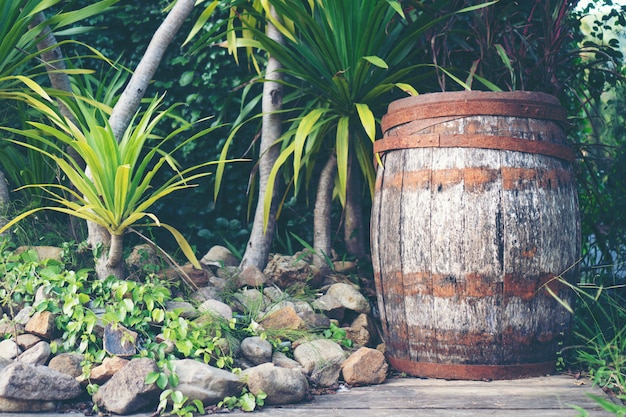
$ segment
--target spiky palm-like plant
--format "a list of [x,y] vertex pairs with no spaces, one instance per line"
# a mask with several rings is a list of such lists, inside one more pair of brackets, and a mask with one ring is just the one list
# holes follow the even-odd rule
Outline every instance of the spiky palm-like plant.
[[[81,97],[66,101],[78,125],[61,115],[45,92],[43,98],[25,97],[26,101],[49,120],[50,124],[33,121],[28,123],[32,129],[24,130],[5,127],[1,129],[26,137],[42,145],[37,146],[30,142],[11,141],[47,156],[55,162],[71,183],[73,188],[58,184],[32,184],[25,186],[42,188],[55,205],[28,210],[9,221],[0,231],[6,230],[25,217],[46,209],[68,214],[97,224],[105,228],[111,235],[108,261],[111,266],[117,266],[122,259],[123,235],[130,226],[156,226],[165,228],[173,235],[184,254],[196,267],[201,268],[192,249],[183,236],[174,228],[161,222],[150,209],[156,202],[175,191],[195,186],[190,182],[209,174],[200,170],[213,162],[209,162],[181,170],[171,154],[186,144],[218,128],[212,127],[196,133],[170,151],[164,148],[165,143],[193,125],[187,124],[163,138],[156,137],[153,132],[158,123],[169,115],[173,109],[160,110],[161,97],[154,98],[142,114],[137,114],[118,142],[108,122],[111,110],[107,105]],[[174,173],[163,185],[153,184],[156,174],[168,166]],[[82,169],[78,161],[65,151],[58,143],[72,148],[86,164],[86,169]],[[150,223],[141,223],[146,217]]]

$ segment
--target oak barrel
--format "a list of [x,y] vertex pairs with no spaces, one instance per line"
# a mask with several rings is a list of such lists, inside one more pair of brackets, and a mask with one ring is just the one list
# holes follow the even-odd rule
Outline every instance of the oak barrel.
[[580,251],[580,221],[573,166],[574,154],[566,144],[565,129],[566,113],[553,96],[532,92],[466,92],[424,94],[392,102],[382,120],[383,138],[376,141],[373,149],[380,155],[371,220],[371,245],[378,304],[388,360],[396,370],[417,376],[452,379],[509,379],[545,374],[554,370],[557,353],[570,330],[571,316],[549,292],[569,301],[571,295],[566,286],[558,281],[559,276],[570,282],[575,279]]

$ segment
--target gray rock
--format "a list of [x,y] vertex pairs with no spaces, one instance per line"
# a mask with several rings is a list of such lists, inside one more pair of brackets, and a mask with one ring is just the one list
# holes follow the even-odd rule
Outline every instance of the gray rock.
[[286,288],[297,282],[309,282],[312,286],[316,286],[320,281],[322,277],[318,268],[310,264],[311,257],[301,253],[297,253],[292,256],[278,255],[273,255],[269,260],[263,272],[267,278],[281,288]]
[[9,365],[13,363],[13,360],[1,357],[0,358],[0,371],[1,371]]
[[276,351],[272,356],[272,362],[275,366],[283,368],[296,369],[303,369],[301,365],[296,361],[290,358],[282,352]]
[[239,274],[239,278],[238,285],[240,287],[247,286],[259,288],[267,284],[267,279],[263,273],[259,268],[254,265],[249,265]]
[[314,385],[320,387],[333,387],[337,385],[339,380],[341,369],[341,363],[327,363],[316,366],[309,376],[309,381]]
[[32,306],[26,306],[20,310],[15,316],[13,321],[24,326],[27,324],[30,319],[33,310]]
[[268,395],[265,400],[265,404],[272,405],[287,404],[298,403],[304,399],[308,391],[309,386],[306,377],[302,371],[297,369],[280,368],[271,363],[268,363],[247,369],[242,372],[242,378],[246,383],[250,392],[255,395],[263,392]]
[[351,385],[364,385],[379,384],[383,382],[386,378],[388,367],[383,353],[375,349],[362,347],[345,360],[342,365],[342,373],[345,382]]
[[360,313],[370,313],[370,305],[368,301],[354,286],[343,283],[335,283],[328,289],[327,294],[332,296],[336,299],[347,309]]
[[200,261],[203,265],[220,267],[227,266],[239,266],[239,261],[232,253],[228,248],[222,246],[216,245],[211,248],[202,258]]
[[253,365],[258,365],[272,361],[272,345],[268,341],[256,336],[254,337],[248,337],[242,340],[241,345],[241,352]]
[[75,378],[82,375],[82,366],[81,364],[84,359],[84,355],[77,353],[62,353],[51,358],[48,364],[49,368],[57,371],[71,376]]
[[49,360],[51,355],[51,351],[50,344],[45,341],[41,341],[34,346],[20,354],[16,359],[19,362],[25,363],[33,365],[45,365]]
[[302,344],[294,349],[293,353],[293,357],[304,369],[308,375],[312,375],[315,370],[321,369],[331,364],[341,364],[344,360],[346,355],[341,346],[331,340],[325,339],[316,339]]
[[236,307],[240,311],[263,311],[266,307],[267,303],[263,295],[259,290],[255,289],[245,289],[234,294],[233,300]]
[[23,334],[21,334],[17,336],[16,342],[23,350],[27,350],[34,346],[42,340],[40,337],[33,334],[27,333]]
[[169,311],[175,311],[175,310],[179,311],[179,316],[185,318],[193,319],[199,317],[199,312],[191,303],[183,301],[166,301],[166,309]]
[[93,396],[93,401],[99,406],[113,413],[124,415],[133,413],[149,406],[157,406],[161,390],[154,384],[145,384],[145,379],[149,372],[158,372],[158,368],[154,360],[147,358],[137,358],[132,360],[103,385],[99,389]]
[[24,413],[47,412],[55,411],[57,403],[49,401],[23,400],[19,400],[0,397],[0,412],[5,413]]
[[314,312],[314,310],[308,302],[301,300],[297,300],[293,302],[294,308],[297,313],[303,313]]
[[126,265],[132,270],[141,270],[147,265],[159,265],[159,259],[156,252],[156,250],[150,245],[146,243],[134,246],[131,252],[125,260]]
[[275,286],[268,286],[263,289],[263,294],[271,300],[271,302],[278,302],[284,299],[285,299],[286,295],[282,290]]
[[4,317],[0,323],[0,338],[4,339],[7,336],[21,335],[24,331],[24,324],[20,324],[14,321],[11,321],[5,318]]
[[269,307],[266,311],[265,314],[267,315],[275,312],[288,307],[292,309],[296,312],[295,306],[293,302],[286,300],[281,300],[277,302],[276,302],[270,306]]
[[329,327],[331,322],[330,318],[324,314],[304,311],[297,313],[300,318],[304,321],[308,328],[313,329],[325,329]]
[[205,405],[209,405],[216,404],[228,396],[235,396],[240,394],[243,384],[238,376],[230,372],[190,359],[184,359],[175,362],[175,371],[179,378],[179,382],[175,389],[182,392],[191,401],[198,399]]
[[227,320],[232,319],[233,315],[232,308],[226,304],[220,301],[216,300],[207,300],[198,307],[198,311],[202,313],[208,313],[215,316],[220,316]]
[[22,353],[22,350],[14,340],[10,339],[5,339],[0,342],[0,357],[11,360],[16,358],[20,354]]
[[222,300],[220,295],[218,289],[212,286],[204,287],[200,288],[189,297],[196,302],[201,303],[207,300],[216,300],[220,301]]
[[104,329],[104,339],[103,337],[104,348],[110,355],[114,355],[126,357],[133,356],[136,352],[136,345],[137,333],[131,330],[130,330],[119,324],[107,324]]
[[14,362],[3,369],[0,373],[0,397],[4,397],[19,400],[56,401],[72,399],[78,397],[82,391],[80,384],[72,377],[44,366],[36,366],[18,362]]
[[34,250],[37,254],[39,260],[52,259],[61,262],[63,261],[63,249],[58,247],[50,246],[21,246],[14,250],[14,254],[19,254],[25,251]]
[[339,300],[330,294],[326,293],[317,299],[313,301],[312,305],[314,308],[323,312],[330,318],[333,319],[342,320],[344,316],[345,312],[345,308]]

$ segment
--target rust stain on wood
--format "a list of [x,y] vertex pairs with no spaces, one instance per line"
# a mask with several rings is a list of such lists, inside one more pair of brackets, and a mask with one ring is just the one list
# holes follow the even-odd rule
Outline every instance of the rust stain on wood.
[[447,169],[437,170],[432,171],[432,183],[434,187],[437,191],[442,191],[450,187],[455,185],[460,184],[463,179],[463,170],[456,168]]
[[538,276],[531,277],[528,273],[520,273],[516,274],[505,274],[504,279],[504,294],[505,298],[509,298],[518,297],[525,301],[529,301],[538,296],[552,297],[547,293],[543,287],[548,286],[553,292],[557,293],[563,290],[565,286],[558,280],[554,274],[544,273]]
[[497,180],[499,176],[499,170],[482,167],[468,167],[470,168],[465,168],[463,173],[465,190],[472,192],[477,192],[482,191],[486,188],[486,184],[490,184]]
[[545,169],[523,168],[517,167],[502,167],[502,178],[503,190],[508,191],[519,191],[531,189],[544,189],[555,190],[571,185],[574,176],[570,170],[560,169],[547,170]]
[[472,273],[466,275],[465,280],[465,295],[471,297],[477,297],[494,296],[502,293],[502,282],[494,282],[495,280],[491,277],[480,274]]
[[404,290],[405,296],[424,295],[431,295],[433,292],[433,287],[432,280],[430,272],[426,271],[427,272],[413,272],[401,274],[399,279],[403,280]]
[[503,189],[506,191],[517,190],[521,190],[536,186],[535,181],[537,177],[537,170],[535,169],[512,167],[502,167],[501,171],[502,173],[502,177]]

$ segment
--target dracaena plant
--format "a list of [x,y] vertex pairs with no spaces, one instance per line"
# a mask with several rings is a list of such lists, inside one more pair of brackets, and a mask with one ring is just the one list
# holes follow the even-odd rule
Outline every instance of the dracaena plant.
[[[172,154],[187,143],[212,131],[217,127],[201,130],[180,143],[171,150],[165,149],[167,143],[193,125],[186,124],[165,137],[157,137],[154,132],[155,127],[173,113],[174,106],[161,111],[162,96],[151,100],[146,110],[137,114],[118,143],[108,122],[111,110],[108,106],[88,98],[77,96],[64,101],[72,111],[77,124],[60,114],[48,95],[44,93],[40,98],[25,96],[25,100],[36,110],[48,119],[48,124],[35,121],[28,122],[30,129],[18,129],[3,127],[5,131],[28,138],[30,142],[8,139],[12,142],[41,153],[53,160],[70,182],[72,187],[61,184],[32,184],[25,186],[42,188],[54,205],[32,209],[20,214],[7,223],[0,231],[6,230],[21,220],[41,210],[52,210],[80,218],[103,226],[111,234],[111,245],[109,249],[109,263],[116,266],[121,261],[123,245],[123,235],[132,226],[154,226],[166,228],[176,240],[184,254],[196,267],[200,267],[192,249],[184,237],[174,228],[159,221],[158,217],[150,210],[155,203],[173,192],[194,186],[193,181],[209,174],[200,170],[213,162],[205,163],[184,169],[180,168]],[[167,168],[174,172],[164,184],[155,184],[156,174]],[[86,169],[64,149],[69,145],[86,164]]]
[[[279,140],[281,152],[269,178],[267,189],[271,190],[282,172],[298,192],[303,176],[308,186],[313,179],[320,161],[336,161],[336,181],[328,181],[345,207],[363,202],[359,181],[350,180],[360,174],[371,195],[374,185],[374,171],[372,145],[376,135],[378,118],[384,114],[388,103],[399,96],[418,93],[410,84],[420,78],[420,64],[411,63],[415,42],[425,31],[437,22],[430,10],[406,7],[405,2],[390,0],[364,0],[356,2],[335,0],[272,0],[271,3],[280,19],[255,14],[254,7],[240,14],[241,28],[240,46],[248,48],[254,46],[276,58],[283,66],[286,94],[283,104],[287,117],[287,129]],[[282,34],[285,40],[284,44],[275,41],[249,22],[257,22],[267,18]],[[269,214],[272,196],[265,193],[265,215]],[[357,229],[364,230],[357,218],[355,223],[346,220],[345,224],[357,224]],[[229,141],[222,152],[222,158],[226,158]],[[352,236],[354,231],[345,230],[345,236]],[[441,0],[440,6],[449,3]]]
[[[63,30],[67,34],[71,32],[79,32],[85,28],[77,27],[79,21],[104,11],[118,0],[102,0],[71,11],[67,9],[77,5],[59,0],[21,0],[0,2],[0,99],[3,103],[3,109],[0,113],[0,124],[17,127],[22,124],[24,112],[20,102],[24,94],[37,93],[40,87],[33,81],[46,75],[47,69],[57,77],[71,73],[76,74],[86,73],[89,71],[74,68],[67,69],[63,62],[53,62],[47,68],[43,61],[46,55],[52,53],[55,47],[72,41],[65,40],[53,45],[45,45],[42,41],[50,33],[57,33]],[[4,172],[8,181],[15,186],[23,185],[29,181],[37,182],[54,175],[53,171],[45,160],[35,152],[28,152],[6,143],[0,145],[0,167]],[[34,194],[24,195],[26,201],[32,200],[35,205],[40,202],[40,193],[34,189]]]

